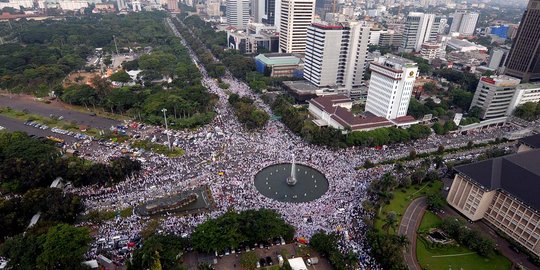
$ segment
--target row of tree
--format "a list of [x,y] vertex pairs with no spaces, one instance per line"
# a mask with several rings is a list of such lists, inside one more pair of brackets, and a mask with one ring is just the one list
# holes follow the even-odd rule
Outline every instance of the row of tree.
[[[197,45],[205,49],[198,52],[199,56],[206,58],[209,56],[214,56],[221,61],[217,65],[221,64],[229,70],[233,76],[241,80],[246,80],[247,74],[255,70],[255,65],[253,57],[246,57],[236,50],[226,50],[228,41],[225,34],[220,34],[224,32],[215,32],[211,23],[203,21],[199,16],[189,16],[183,20],[184,24],[189,28],[188,36],[184,36],[188,42],[192,44],[192,46],[197,54],[198,49]],[[212,61],[200,60],[206,65],[209,64],[216,64]]]
[[231,104],[235,111],[235,114],[239,121],[244,124],[245,127],[250,130],[264,127],[269,119],[269,115],[264,111],[260,109],[254,104],[253,105],[253,100],[247,97],[241,97],[237,94],[230,94],[228,100],[228,102]]
[[22,132],[0,132],[0,186],[4,191],[23,192],[32,188],[49,186],[54,179],[61,176],[65,181],[69,181],[75,186],[80,186],[96,184],[105,185],[118,182],[124,180],[126,176],[136,173],[140,170],[141,166],[139,161],[130,159],[129,157],[120,157],[113,159],[107,164],[95,163],[76,157],[65,158],[61,156],[60,152],[54,145],[52,141],[35,139]]
[[126,114],[140,121],[156,125],[164,125],[164,117],[162,109],[166,109],[169,123],[172,128],[191,128],[203,125],[209,123],[215,115],[213,108],[217,100],[216,96],[209,93],[200,83],[180,89],[177,88],[165,90],[160,86],[142,87],[140,86],[124,87],[113,89],[107,81],[96,77],[92,82],[95,82],[94,87],[83,85],[73,85],[64,90],[60,98],[67,103],[89,107],[103,107],[114,113]]

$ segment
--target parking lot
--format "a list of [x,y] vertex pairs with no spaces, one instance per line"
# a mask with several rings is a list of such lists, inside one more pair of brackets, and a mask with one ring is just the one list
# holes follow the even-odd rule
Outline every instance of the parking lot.
[[9,107],[13,109],[21,111],[25,110],[30,113],[48,117],[52,114],[57,116],[61,116],[65,119],[63,121],[74,122],[79,125],[85,125],[101,129],[108,129],[112,126],[116,126],[120,124],[120,122],[116,120],[95,116],[90,113],[81,112],[70,109],[64,104],[58,101],[53,101],[49,104],[35,100],[33,97],[24,95],[0,95],[0,107]]
[[0,126],[4,127],[9,131],[21,131],[25,132],[30,135],[33,135],[37,137],[44,137],[51,136],[59,138],[63,140],[67,143],[72,143],[77,140],[75,137],[63,134],[53,133],[50,128],[48,129],[42,129],[31,126],[25,125],[24,122],[16,119],[9,118],[4,116],[0,116]]
[[[292,256],[297,257],[307,250],[304,248],[300,248],[297,243],[291,243],[291,244],[267,246],[268,247],[258,247],[252,250],[256,253],[259,260],[258,269],[268,269],[275,266],[279,266],[278,255],[287,254],[283,259],[286,260]],[[210,262],[215,258],[217,258],[217,264],[213,266],[217,270],[227,270],[242,269],[240,262],[240,258],[245,253],[245,249],[240,253],[237,252],[233,253],[229,252],[228,255],[222,254],[223,256],[206,255],[206,256],[191,252],[185,255],[185,262],[189,269],[197,269],[198,263],[203,261]],[[318,257],[319,261],[317,265],[308,266],[308,270],[329,270],[333,269],[326,258],[321,258],[315,251],[310,251],[310,255],[303,258],[312,257]],[[266,265],[261,265],[261,259],[267,262],[267,257],[271,257],[272,265],[264,264]]]

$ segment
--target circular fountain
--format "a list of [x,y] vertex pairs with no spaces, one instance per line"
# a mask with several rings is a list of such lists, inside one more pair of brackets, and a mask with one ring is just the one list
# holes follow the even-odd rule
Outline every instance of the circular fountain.
[[263,195],[269,198],[282,202],[308,202],[319,198],[327,192],[329,185],[328,181],[322,173],[312,167],[301,164],[296,164],[294,156],[292,162],[272,165],[265,168],[258,172],[255,176],[254,183],[257,190]]

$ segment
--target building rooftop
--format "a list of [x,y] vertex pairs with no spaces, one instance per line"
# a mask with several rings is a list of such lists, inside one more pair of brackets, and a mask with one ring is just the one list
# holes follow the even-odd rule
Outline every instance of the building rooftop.
[[283,83],[288,87],[296,91],[315,91],[319,90],[319,88],[309,82],[304,80],[299,80],[301,81],[284,81]]
[[415,66],[418,64],[417,63],[409,59],[390,54],[386,54],[385,56],[379,57],[374,59],[373,63],[377,64],[394,69],[396,73],[397,72],[401,72],[401,69],[403,66],[408,67]]
[[350,98],[343,95],[336,94],[334,95],[328,95],[315,98],[308,102],[331,115],[329,116],[343,126],[351,129],[352,131],[366,129],[377,127],[381,127],[392,126],[393,124],[384,117],[379,117],[367,112],[360,116],[356,116],[346,108],[336,105],[340,103],[352,102]]
[[519,139],[519,142],[528,146],[535,149],[540,148],[540,134],[535,134],[537,135],[534,135],[526,137]]
[[518,85],[517,89],[535,89],[540,88],[540,83],[523,83]]
[[500,189],[518,199],[535,210],[540,211],[540,198],[536,192],[530,192],[540,190],[540,148],[534,150],[497,158],[482,161],[456,167],[455,170],[464,175],[484,188],[488,190],[495,190]]
[[465,48],[474,47],[478,50],[488,51],[487,47],[465,40],[453,38],[449,40],[447,44],[451,47],[453,48],[460,49]]
[[300,64],[302,60],[299,56],[299,55],[288,53],[269,53],[265,54],[260,54],[255,57],[258,61],[259,60],[268,65],[295,65]]
[[496,75],[498,76],[482,77],[481,76],[481,81],[487,83],[497,86],[501,87],[506,86],[517,86],[521,81],[520,79],[506,75]]

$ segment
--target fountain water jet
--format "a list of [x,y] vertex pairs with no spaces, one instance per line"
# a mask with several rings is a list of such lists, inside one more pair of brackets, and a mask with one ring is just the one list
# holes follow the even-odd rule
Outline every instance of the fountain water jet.
[[288,177],[286,181],[288,185],[292,186],[296,185],[297,181],[296,176],[296,170],[295,157],[293,153],[292,157],[291,172],[291,173],[289,177]]

